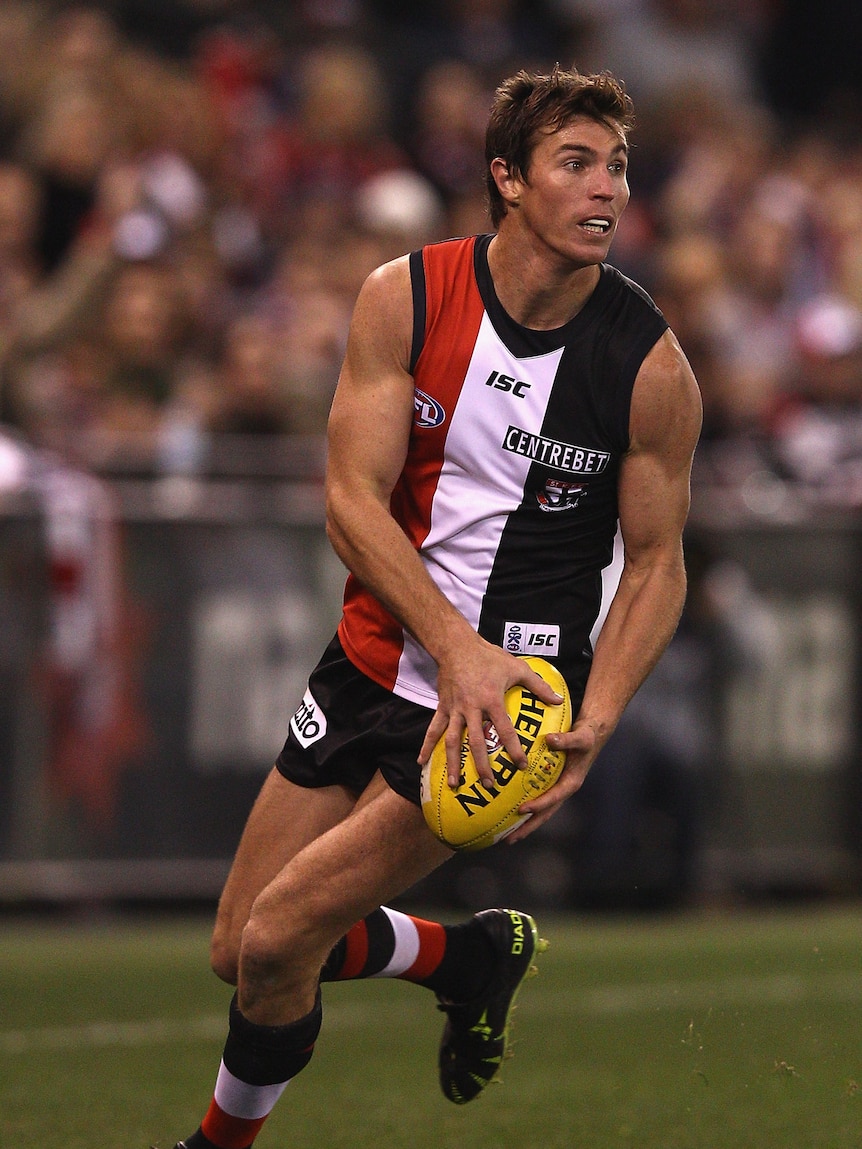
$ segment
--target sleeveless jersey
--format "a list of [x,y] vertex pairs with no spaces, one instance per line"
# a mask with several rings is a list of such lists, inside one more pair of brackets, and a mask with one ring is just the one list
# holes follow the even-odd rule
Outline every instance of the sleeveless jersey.
[[[580,312],[561,328],[543,332],[518,325],[501,307],[486,262],[490,235],[434,243],[410,255],[414,312],[413,373],[415,413],[405,466],[391,497],[391,512],[417,550],[432,580],[484,638],[512,652],[544,656],[561,668],[576,701],[582,696],[591,660],[590,633],[601,605],[601,571],[611,561],[617,522],[617,484],[620,462],[629,445],[629,415],[633,384],[642,362],[668,325],[646,293],[611,266],[601,265],[598,285]],[[436,663],[352,574],[347,581],[339,635],[347,655],[362,672],[399,696],[430,707],[436,706]]]

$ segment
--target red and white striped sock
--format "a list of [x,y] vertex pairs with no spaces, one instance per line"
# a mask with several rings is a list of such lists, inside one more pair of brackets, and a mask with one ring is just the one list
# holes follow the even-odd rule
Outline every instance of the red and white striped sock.
[[208,1110],[201,1124],[201,1130],[209,1142],[220,1149],[247,1149],[251,1145],[289,1081],[263,1086],[252,1085],[234,1076],[221,1061],[213,1097]]
[[481,990],[487,978],[488,963],[494,956],[485,933],[471,921],[461,925],[450,926],[412,916],[385,906],[379,908],[352,927],[333,949],[323,969],[321,980],[328,981],[370,978],[398,978],[428,987],[439,995],[457,1000],[468,1000]]

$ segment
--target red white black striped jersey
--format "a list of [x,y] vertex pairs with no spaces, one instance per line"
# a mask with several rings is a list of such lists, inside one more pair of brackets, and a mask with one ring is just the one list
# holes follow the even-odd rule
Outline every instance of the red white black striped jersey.
[[[406,463],[391,499],[391,511],[419,553],[431,578],[484,638],[515,653],[541,655],[560,666],[576,701],[582,695],[592,655],[589,636],[601,604],[601,571],[611,560],[617,521],[617,481],[620,462],[629,445],[629,413],[634,380],[645,357],[668,326],[644,291],[609,265],[601,265],[599,284],[580,312],[561,328],[545,332],[522,327],[506,314],[496,296],[486,258],[491,235],[432,244],[410,255],[414,313],[414,342],[411,368],[415,385],[415,413]],[[347,655],[365,674],[398,695],[433,708],[436,704],[436,666],[423,648],[353,576],[348,577],[339,634]]]

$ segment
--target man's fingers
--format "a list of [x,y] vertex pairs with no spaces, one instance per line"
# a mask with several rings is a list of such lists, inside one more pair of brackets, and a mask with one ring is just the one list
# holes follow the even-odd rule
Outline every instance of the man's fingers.
[[[502,745],[515,767],[523,770],[527,764],[526,754],[512,721],[505,709],[505,699],[501,698],[486,709],[462,709],[458,704],[452,710],[444,709],[443,697],[448,697],[450,707],[454,701],[450,690],[441,690],[441,701],[427,729],[418,759],[421,766],[426,764],[438,742],[444,738],[448,786],[456,788],[460,782],[462,761],[462,741],[466,730],[477,772],[483,786],[492,787],[495,783],[490,764],[486,733],[489,723],[493,725],[497,743]],[[509,670],[515,668],[515,675],[508,680],[508,688],[521,685],[547,705],[559,705],[563,699],[552,687],[524,661],[505,656]],[[482,690],[475,692],[483,703],[489,702],[489,692],[486,683]]]
[[505,714],[500,720],[497,729],[498,735],[507,752],[509,757],[517,769],[527,769],[527,755],[509,716]]
[[420,766],[424,766],[430,758],[434,748],[447,729],[448,717],[438,709],[435,713],[427,729],[417,760]]
[[482,714],[477,712],[468,721],[467,729],[469,737],[470,750],[472,754],[480,780],[487,787],[494,786],[494,779],[490,764],[485,734],[485,723]]
[[461,762],[460,758],[464,727],[463,718],[456,723],[450,720],[445,739],[447,770],[447,780],[450,787],[454,789],[460,784]]
[[542,701],[549,705],[558,705],[563,702],[562,696],[556,692],[550,684],[524,662],[525,675],[519,681]]
[[505,841],[506,845],[515,845],[531,834],[552,817],[556,809],[556,805],[553,808],[542,813],[537,813],[532,815],[514,831],[510,834],[506,836]]
[[507,843],[513,845],[522,840],[550,819],[557,809],[582,786],[593,760],[595,747],[595,733],[589,725],[580,723],[570,732],[548,735],[547,742],[552,749],[566,750],[567,754],[566,763],[558,780],[548,791],[522,804],[519,812],[531,816],[506,838]]
[[578,789],[583,780],[574,779],[576,784],[565,787],[561,787],[563,775],[560,779],[551,789],[541,796],[523,804],[520,808],[519,813],[531,815],[528,820],[507,836],[506,842],[512,846],[532,833],[552,817],[552,816],[568,797]]

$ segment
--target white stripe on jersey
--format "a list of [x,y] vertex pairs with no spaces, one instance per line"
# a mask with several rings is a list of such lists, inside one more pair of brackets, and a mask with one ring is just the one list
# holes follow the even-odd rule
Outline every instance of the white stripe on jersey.
[[[498,337],[488,316],[484,314],[455,411],[451,413],[442,468],[433,498],[429,531],[420,553],[426,568],[439,589],[477,629],[484,594],[508,515],[520,505],[531,460],[502,449],[505,433],[511,424],[535,434],[540,432],[563,348],[538,356],[518,360]],[[421,705],[436,707],[436,667],[428,653],[406,632],[394,692]],[[486,385],[493,372],[530,384],[521,396]]]

